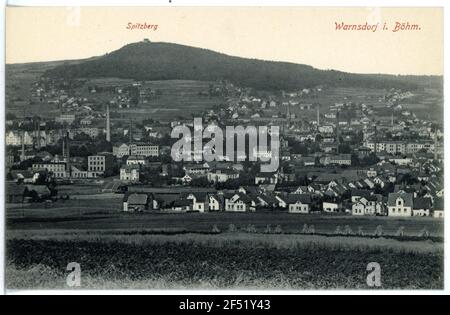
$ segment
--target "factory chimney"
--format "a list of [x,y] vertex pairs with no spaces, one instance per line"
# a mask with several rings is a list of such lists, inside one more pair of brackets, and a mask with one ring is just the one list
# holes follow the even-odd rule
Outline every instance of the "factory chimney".
[[66,139],[65,143],[67,147],[66,148],[66,156],[67,154],[66,161],[67,168],[69,175],[69,177],[71,177],[71,173],[70,156],[70,144],[69,131],[67,131],[66,134]]
[[435,131],[434,140],[434,160],[437,161],[438,157],[438,132],[437,134],[438,129],[436,127]]
[[317,127],[319,127],[320,123],[320,106],[321,105],[317,104]]
[[109,104],[107,104],[106,107],[106,141],[109,142],[111,141],[110,128],[110,119]]
[[22,129],[21,134],[21,153],[20,160],[23,161],[25,160],[25,151],[24,136],[24,132]]
[[131,145],[132,141],[132,121],[130,118],[130,124],[128,134],[129,132],[129,145]]
[[40,123],[40,118],[37,123],[38,124],[37,127],[37,149],[39,150],[41,147],[41,138]]

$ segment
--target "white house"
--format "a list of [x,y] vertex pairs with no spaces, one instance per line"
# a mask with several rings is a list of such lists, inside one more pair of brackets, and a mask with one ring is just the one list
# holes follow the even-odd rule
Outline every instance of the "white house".
[[237,193],[230,196],[226,197],[225,198],[225,211],[240,212],[255,211],[256,209],[256,202],[250,197],[244,194],[240,193]]
[[355,201],[352,205],[352,215],[359,216],[367,215],[369,216],[380,215],[384,214],[384,206],[381,195],[373,195],[366,197],[362,197]]
[[209,201],[208,203],[209,207],[209,211],[218,211],[222,210],[222,203],[219,197],[220,196],[218,196],[214,194],[209,194],[208,199],[209,197]]
[[413,206],[413,193],[390,193],[388,197],[388,215],[394,217],[411,217],[413,213],[412,214]]
[[144,156],[142,156],[132,155],[128,157],[127,161],[127,165],[144,165],[146,164],[146,160]]
[[210,182],[219,183],[223,183],[229,180],[235,179],[239,178],[239,173],[232,170],[226,169],[219,169],[211,171],[207,175],[209,183]]
[[199,192],[194,192],[196,193],[191,193],[185,198],[188,200],[192,200],[192,209],[193,211],[204,212],[208,210],[209,210],[209,198],[207,193]]
[[133,182],[138,182],[140,177],[140,170],[139,165],[126,165],[120,168],[120,180],[124,181]]
[[290,194],[288,198],[288,209],[289,213],[302,213],[306,214],[310,213],[311,209],[311,199],[310,195],[302,194]]
[[340,206],[341,205],[335,202],[323,202],[323,207],[322,207],[324,212],[332,213],[335,212],[339,212]]

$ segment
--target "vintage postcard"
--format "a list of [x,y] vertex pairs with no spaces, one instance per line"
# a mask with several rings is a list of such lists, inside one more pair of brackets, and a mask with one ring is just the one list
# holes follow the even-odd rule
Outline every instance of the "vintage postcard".
[[[444,226],[443,41],[444,9],[437,7],[90,7],[12,7],[6,7],[5,174],[5,286],[7,290],[169,289],[212,290],[444,290]],[[270,301],[246,301],[245,309],[266,309]],[[189,301],[179,307],[192,307]]]

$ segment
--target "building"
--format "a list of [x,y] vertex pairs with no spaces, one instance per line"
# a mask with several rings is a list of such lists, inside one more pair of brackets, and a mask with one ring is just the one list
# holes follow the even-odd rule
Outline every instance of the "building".
[[137,144],[131,144],[129,147],[130,155],[135,155],[147,157],[158,157],[159,155],[159,146],[157,145],[139,143]]
[[289,213],[302,213],[306,214],[310,213],[311,209],[311,196],[306,194],[290,194],[287,199],[288,209]]
[[225,196],[225,211],[236,212],[244,212],[255,211],[256,209],[256,202],[249,196],[245,194],[241,193],[236,193],[231,195]]
[[323,211],[328,213],[332,213],[339,212],[341,208],[341,206],[339,203],[335,202],[323,202],[322,207]]
[[144,165],[146,164],[146,160],[144,156],[130,155],[127,159],[126,165]]
[[209,167],[199,164],[191,164],[183,167],[184,171],[185,169],[186,174],[193,175],[205,175],[208,173],[209,169]]
[[413,208],[412,212],[413,216],[424,217],[429,217],[431,214],[432,203],[430,198],[415,198],[413,204]]
[[337,155],[333,155],[329,157],[329,164],[335,165],[346,166],[351,166],[351,154],[341,154]]
[[[13,146],[18,146],[22,145],[22,132],[16,131],[9,131],[6,135],[5,143],[8,147],[8,145]],[[27,146],[33,145],[33,138],[30,134],[30,133],[26,131],[24,132],[23,133],[23,144]]]
[[226,169],[218,169],[208,172],[207,177],[209,182],[218,183],[223,183],[228,181],[229,180],[235,179],[239,178],[239,173],[236,172],[232,170]]
[[138,182],[140,177],[140,166],[138,165],[126,165],[120,168],[120,179],[121,181],[132,182]]
[[66,171],[66,163],[62,162],[48,162],[46,163],[36,163],[32,165],[32,170],[35,171],[45,170],[50,173],[51,172],[55,178],[63,178],[68,177],[68,173]]
[[130,155],[130,149],[128,145],[124,143],[118,146],[113,146],[113,155],[117,157],[118,158],[122,158],[122,157]]
[[191,193],[185,198],[188,200],[192,200],[192,210],[195,211],[201,212],[205,212],[209,210],[209,198],[207,193],[201,192],[194,192],[196,193]]
[[223,210],[223,205],[221,197],[215,194],[209,194],[208,197],[209,197],[209,201],[208,203],[209,207],[209,211],[219,211]]
[[277,184],[278,182],[278,175],[275,173],[260,173],[255,176],[255,183],[256,185],[265,184]]
[[89,136],[89,137],[93,139],[98,137],[100,133],[100,131],[98,128],[92,127],[81,127],[83,128],[78,128],[76,131],[77,134],[85,134]]
[[352,204],[352,215],[357,216],[370,216],[381,215],[385,214],[384,207],[383,199],[381,195],[371,195],[367,196],[363,196],[355,200]]
[[433,208],[433,217],[436,218],[443,219],[444,217],[444,201],[442,198],[438,198],[434,201]]
[[412,210],[413,210],[413,193],[390,193],[388,197],[388,215],[394,217],[411,217],[413,214]]
[[109,170],[111,170],[114,164],[114,156],[110,153],[101,153],[101,154],[90,156],[88,156],[88,171],[91,172],[97,173],[98,175],[102,175]]
[[64,124],[70,125],[73,124],[76,118],[74,114],[61,114],[61,115],[55,118],[55,122],[59,123]]
[[123,204],[123,211],[128,212],[140,212],[153,209],[153,200],[150,195],[149,195],[145,193],[128,193],[124,195]]

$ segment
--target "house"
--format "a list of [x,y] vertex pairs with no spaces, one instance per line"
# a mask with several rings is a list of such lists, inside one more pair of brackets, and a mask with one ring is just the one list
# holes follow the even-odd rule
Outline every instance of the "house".
[[140,169],[139,165],[126,165],[120,168],[120,179],[121,181],[132,182],[138,182],[140,177]]
[[158,157],[159,155],[159,146],[157,145],[148,144],[144,143],[134,143],[129,146],[130,155],[134,155],[146,157]]
[[153,208],[152,199],[148,194],[144,193],[126,193],[123,199],[123,211],[128,212],[140,212],[151,209]]
[[205,175],[208,173],[209,169],[209,168],[203,165],[198,165],[194,164],[192,165],[188,165],[183,167],[184,171],[185,169],[186,174],[193,175]]
[[223,183],[228,181],[229,180],[235,179],[239,178],[239,173],[235,171],[228,169],[216,169],[211,171],[207,173],[208,180],[209,182],[218,183]]
[[437,198],[434,203],[433,206],[433,217],[443,219],[444,217],[444,202],[443,198]]
[[110,153],[106,152],[91,156],[88,156],[88,171],[90,172],[94,172],[99,175],[103,175],[107,171],[111,170],[114,164],[115,160],[114,156]]
[[322,207],[324,212],[331,213],[339,212],[341,208],[341,206],[339,203],[335,202],[323,202]]
[[187,195],[186,199],[188,200],[192,200],[192,211],[204,212],[209,210],[209,198],[207,193],[201,192],[195,192]]
[[283,208],[283,209],[287,208],[288,204],[288,197],[286,196],[276,195],[275,198],[276,198],[278,202],[278,206],[279,208]]
[[265,208],[273,208],[271,209],[277,208],[279,204],[279,200],[273,195],[268,193],[265,193],[257,195],[255,200],[259,203],[256,204],[260,207]]
[[32,166],[32,170],[36,172],[36,171],[43,170],[47,170],[47,171],[52,173],[55,178],[64,178],[68,176],[68,172],[66,172],[66,163],[60,162],[48,162],[46,163],[34,163]]
[[255,211],[256,209],[256,202],[249,196],[245,194],[240,193],[236,193],[226,196],[225,197],[225,211],[238,212],[242,212]]
[[335,165],[346,166],[351,166],[351,154],[341,154],[337,155],[334,155],[329,157],[329,164]]
[[302,161],[304,166],[306,167],[315,166],[316,164],[316,158],[314,157],[304,157],[300,160]]
[[209,197],[208,203],[209,207],[209,211],[219,211],[223,210],[223,207],[222,198],[216,194],[208,194],[208,199]]
[[426,217],[430,216],[431,215],[431,211],[432,205],[431,199],[427,198],[415,198],[413,204],[413,210],[412,212],[413,216]]
[[130,155],[127,159],[126,164],[129,165],[145,165],[146,163],[146,158],[143,156],[134,155]]
[[297,194],[304,194],[312,191],[309,191],[308,186],[300,186],[292,193]]
[[130,155],[130,149],[128,145],[124,143],[118,146],[113,146],[113,155],[117,157],[118,158],[123,158],[121,157]]
[[278,182],[278,177],[276,173],[260,173],[255,176],[255,183],[256,185],[265,184],[277,184]]
[[394,217],[412,217],[413,201],[413,193],[389,193],[388,200],[388,215]]
[[365,197],[366,199],[372,195],[372,191],[368,190],[352,189],[351,192],[351,202],[354,203],[358,202],[362,197]]
[[310,213],[311,209],[312,199],[311,201],[311,196],[306,194],[292,194],[287,197],[288,209],[289,213],[302,213],[306,214]]
[[25,195],[27,191],[27,187],[23,185],[20,185],[16,183],[12,182],[7,182],[6,185],[5,191],[6,195],[5,199],[6,203],[23,203]]
[[193,206],[193,201],[188,199],[180,199],[172,202],[170,209],[174,211],[182,211],[184,212],[191,211]]
[[365,216],[363,215],[369,216],[382,215],[385,213],[383,199],[382,195],[371,195],[367,197],[360,197],[356,202],[352,203],[352,215],[357,216]]

